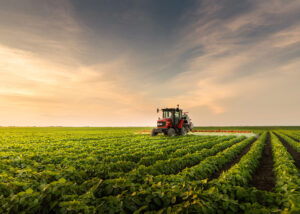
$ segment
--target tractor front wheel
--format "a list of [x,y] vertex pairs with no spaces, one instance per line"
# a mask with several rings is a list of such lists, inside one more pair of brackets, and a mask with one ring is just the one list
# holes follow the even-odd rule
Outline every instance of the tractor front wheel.
[[156,129],[152,129],[151,135],[153,136],[157,136],[158,132],[157,133]]
[[169,137],[175,136],[176,132],[175,133],[175,129],[171,128],[169,128],[167,133]]

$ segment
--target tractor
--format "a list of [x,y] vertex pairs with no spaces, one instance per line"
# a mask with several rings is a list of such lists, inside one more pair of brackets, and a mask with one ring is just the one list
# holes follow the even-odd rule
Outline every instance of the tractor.
[[[185,135],[190,131],[192,131],[193,127],[193,122],[192,124],[191,120],[187,114],[189,112],[183,112],[182,109],[179,109],[179,105],[177,105],[177,108],[167,108],[161,109],[162,113],[162,119],[158,118],[157,124],[157,128],[153,129],[151,134],[152,136],[156,136],[157,134],[162,133],[167,136],[184,135]],[[157,113],[159,113],[160,109],[157,109]]]

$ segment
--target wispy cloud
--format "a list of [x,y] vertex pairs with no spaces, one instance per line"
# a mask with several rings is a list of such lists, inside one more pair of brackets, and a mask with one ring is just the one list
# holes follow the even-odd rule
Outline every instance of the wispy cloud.
[[[202,1],[198,3],[189,0],[184,4],[176,1],[172,10],[167,7],[158,7],[159,2],[146,4],[133,1],[130,8],[122,3],[116,3],[63,1],[31,0],[21,3],[13,0],[0,2],[0,125],[155,125],[155,108],[179,104],[191,113],[196,123],[203,125],[238,125],[274,123],[283,124],[296,124],[300,122],[295,119],[298,113],[300,84],[299,60],[300,56],[300,31],[299,2],[275,0],[269,1]],[[279,119],[270,116],[265,120],[266,112],[277,116],[283,112],[287,112]]]
[[104,120],[109,120],[112,114],[115,121],[119,117],[129,119],[137,110],[139,115],[148,110],[147,106],[147,102],[143,97],[143,93],[133,92],[126,88],[123,82],[108,73],[115,72],[124,69],[122,62],[115,62],[87,67],[65,67],[58,64],[43,60],[30,55],[25,52],[7,48],[1,46],[0,51],[1,58],[0,63],[2,65],[0,83],[0,107],[9,107],[3,112],[2,122],[6,117],[7,123],[12,119],[11,116],[15,112],[31,113],[39,115],[46,115],[50,117],[61,117],[62,120],[67,117],[84,117],[84,114],[88,118],[95,116],[101,117],[100,124],[115,124],[115,122],[109,123],[104,122]]
[[[276,82],[274,76],[284,75],[283,71],[286,72],[293,72],[296,79],[300,75],[297,67],[300,56],[299,31],[300,22],[297,19],[300,4],[294,1],[288,3],[281,1],[272,1],[267,3],[261,1],[253,2],[245,12],[236,14],[232,11],[235,15],[229,16],[223,19],[221,14],[228,9],[226,4],[212,4],[205,0],[206,4],[193,14],[199,15],[199,19],[186,27],[182,34],[181,42],[178,42],[176,52],[179,55],[193,49],[195,47],[202,47],[202,51],[198,56],[194,56],[189,59],[185,59],[185,69],[171,81],[170,86],[180,91],[177,95],[167,99],[167,103],[174,103],[179,102],[184,103],[187,107],[206,106],[211,109],[212,113],[220,114],[231,111],[230,105],[224,105],[222,100],[229,99],[239,99],[252,93],[256,94],[257,98],[257,102],[264,99],[259,90],[266,91],[265,85],[272,87],[272,83]],[[299,87],[295,86],[293,90],[299,90]],[[296,96],[292,91],[289,96]],[[278,95],[277,99],[282,99],[281,95]],[[250,90],[252,86],[257,90]],[[258,80],[263,76],[263,81]],[[251,84],[255,81],[255,85]],[[288,90],[284,88],[281,90]]]

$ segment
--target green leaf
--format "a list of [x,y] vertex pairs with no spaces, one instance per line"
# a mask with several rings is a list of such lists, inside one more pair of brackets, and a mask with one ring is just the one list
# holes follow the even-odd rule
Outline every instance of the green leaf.
[[33,193],[33,190],[30,188],[25,191],[26,194],[30,194]]
[[66,182],[66,179],[65,178],[61,178],[58,180],[59,181],[57,182],[62,184]]
[[139,214],[140,213],[147,208],[147,205],[141,207],[132,214]]

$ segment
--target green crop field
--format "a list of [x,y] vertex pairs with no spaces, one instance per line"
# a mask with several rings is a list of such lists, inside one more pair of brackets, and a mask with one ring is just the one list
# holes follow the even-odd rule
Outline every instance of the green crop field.
[[135,134],[136,130],[144,130],[144,128],[64,128],[60,127],[38,128],[27,128],[1,127],[0,132],[0,213],[146,213],[234,213],[253,212],[261,213],[300,212],[300,176],[299,172],[300,162],[300,129],[296,127],[235,127],[235,129],[250,130],[258,134],[258,137],[230,136],[201,136],[193,135],[170,137],[162,136],[152,137],[148,134]]

